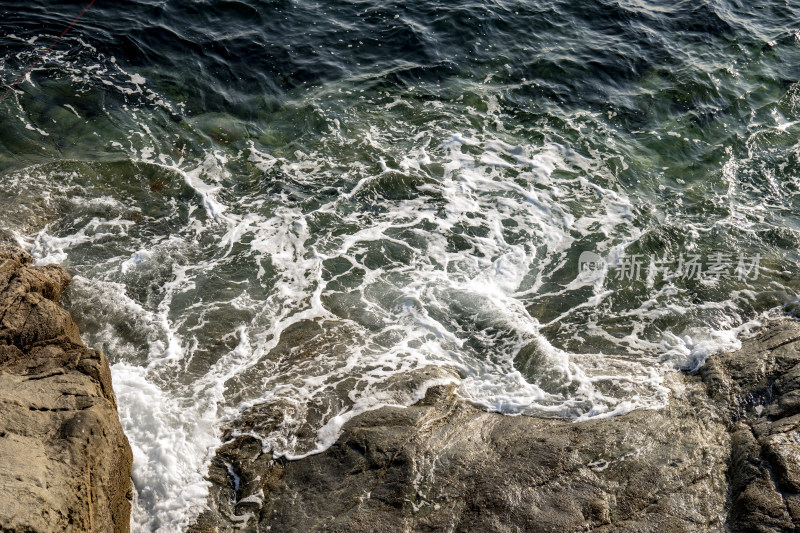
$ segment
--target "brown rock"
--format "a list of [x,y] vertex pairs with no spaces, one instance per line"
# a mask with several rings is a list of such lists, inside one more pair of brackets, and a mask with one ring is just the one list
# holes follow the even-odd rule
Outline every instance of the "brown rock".
[[82,342],[77,328],[68,313],[57,304],[70,276],[59,266],[35,267],[29,255],[9,244],[0,244],[0,531],[17,532],[125,532],[129,531],[132,453],[118,418],[108,362],[103,353],[86,347]]

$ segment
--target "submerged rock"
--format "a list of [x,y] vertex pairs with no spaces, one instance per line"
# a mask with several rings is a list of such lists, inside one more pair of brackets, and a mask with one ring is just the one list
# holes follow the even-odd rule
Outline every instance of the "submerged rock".
[[34,266],[31,256],[11,245],[0,243],[0,531],[33,533],[58,531],[129,532],[132,453],[118,418],[108,362],[104,353],[85,347],[69,314],[57,302],[71,278],[60,266]]
[[346,424],[338,441],[325,452],[294,461],[273,457],[254,436],[245,434],[248,426],[258,433],[259,421],[275,414],[257,407],[244,412],[213,461],[208,475],[212,485],[208,507],[189,531],[374,532],[438,531],[547,532],[599,531],[674,532],[715,531],[750,532],[794,531],[800,520],[800,324],[787,319],[768,326],[736,352],[715,356],[695,375],[677,374],[667,377],[672,399],[665,409],[635,411],[620,417],[578,422],[486,413],[457,398],[452,387],[435,387],[417,404],[406,409],[386,407],[362,414]]

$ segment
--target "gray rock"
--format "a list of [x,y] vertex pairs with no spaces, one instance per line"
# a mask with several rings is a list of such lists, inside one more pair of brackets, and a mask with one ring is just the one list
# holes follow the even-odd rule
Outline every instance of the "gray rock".
[[740,351],[715,357],[696,375],[670,375],[671,400],[667,408],[581,423],[484,412],[458,399],[450,387],[432,388],[424,400],[409,408],[382,408],[351,419],[337,443],[323,453],[295,461],[273,458],[247,430],[257,433],[280,414],[262,405],[246,411],[231,427],[208,472],[212,485],[208,508],[189,531],[314,531],[369,532],[434,531],[551,532],[594,531],[788,531],[794,528],[799,477],[797,435],[800,370],[796,342],[800,337],[800,327],[791,320],[766,328],[758,338],[745,341]]
[[717,403],[718,409],[729,417],[729,429],[732,435],[729,471],[729,504],[727,525],[731,532],[766,532],[793,531],[800,522],[800,435],[800,353],[800,327],[795,321],[785,321],[770,325],[755,338],[744,341],[741,350],[713,357],[700,371],[708,386],[709,394]]
[[[273,460],[254,437],[239,437],[220,448],[210,472],[216,506],[202,515],[191,531],[230,531],[237,525],[248,531],[345,531],[349,532],[454,531],[670,531],[722,530],[726,492],[725,469],[728,458],[729,439],[724,420],[708,405],[699,378],[678,378],[673,384],[678,401],[660,411],[639,411],[611,420],[600,420],[577,424],[560,420],[507,416],[484,412],[459,400],[448,386],[431,389],[424,400],[409,408],[384,408],[361,415],[347,424],[339,441],[325,452],[297,461]],[[229,471],[238,475],[239,487],[231,487]]]
[[0,531],[33,533],[58,531],[129,532],[132,454],[118,418],[108,362],[103,353],[86,347],[81,341],[78,329],[67,312],[56,303],[71,277],[59,266],[34,267],[30,255],[6,243],[0,243]]
[[712,357],[696,375],[669,375],[670,403],[664,410],[638,410],[623,416],[580,423],[483,412],[455,397],[452,387],[434,387],[420,403],[405,409],[387,407],[360,415],[347,423],[339,440],[327,451],[294,462],[272,457],[255,437],[243,435],[279,415],[260,405],[245,412],[232,426],[211,465],[209,507],[188,530],[194,533],[217,531],[346,532],[470,531],[513,532],[691,532],[702,531],[769,532],[795,531],[800,519],[800,324],[787,318],[766,326],[758,336],[744,340],[741,350]]

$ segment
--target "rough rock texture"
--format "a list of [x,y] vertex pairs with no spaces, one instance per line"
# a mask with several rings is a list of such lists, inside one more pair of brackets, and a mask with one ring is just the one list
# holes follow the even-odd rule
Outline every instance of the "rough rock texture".
[[34,267],[30,255],[8,244],[0,243],[0,531],[7,532],[128,532],[129,528],[132,454],[118,418],[108,362],[103,353],[87,348],[81,341],[78,330],[68,313],[56,303],[71,277],[59,266]]
[[786,322],[767,329],[756,338],[745,342],[741,350],[713,358],[701,370],[701,374],[720,410],[726,412],[730,420],[731,446],[729,465],[729,489],[728,528],[732,533],[794,531],[800,526],[800,413],[800,329],[796,322]]
[[788,319],[771,324],[738,351],[713,357],[697,374],[670,376],[671,400],[667,408],[655,411],[636,411],[620,417],[579,423],[528,417],[510,417],[484,412],[457,399],[449,387],[432,388],[424,400],[409,408],[383,408],[351,419],[337,443],[325,452],[296,461],[273,458],[253,436],[236,436],[249,429],[256,431],[274,415],[257,406],[245,412],[228,433],[211,466],[209,506],[189,531],[374,532],[491,532],[690,532],[701,531],[772,532],[795,531],[800,515],[800,324]]
[[[199,518],[195,531],[228,531],[234,523],[246,524],[245,530],[298,531],[385,532],[420,531],[508,532],[517,531],[575,531],[593,528],[597,531],[698,531],[720,527],[725,497],[725,468],[728,439],[723,421],[705,406],[696,383],[690,383],[682,401],[660,412],[639,411],[615,420],[574,424],[566,421],[506,416],[483,412],[456,399],[449,388],[433,388],[422,402],[407,409],[385,408],[361,415],[349,423],[339,441],[324,453],[293,462],[272,460],[253,437],[241,437],[221,448],[211,472],[218,507]],[[239,477],[238,487],[232,490],[228,467]]]

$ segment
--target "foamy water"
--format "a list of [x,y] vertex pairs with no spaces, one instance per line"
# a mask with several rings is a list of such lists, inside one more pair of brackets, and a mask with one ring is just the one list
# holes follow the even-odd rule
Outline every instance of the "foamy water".
[[[794,275],[800,231],[795,204],[800,183],[794,170],[800,143],[798,85],[751,95],[753,80],[798,55],[793,35],[737,64],[729,52],[675,46],[675,61],[701,79],[711,71],[717,88],[713,97],[732,106],[754,101],[746,114],[724,113],[716,120],[676,98],[670,77],[646,68],[619,99],[599,104],[570,85],[550,93],[552,83],[568,83],[557,73],[535,77],[500,59],[505,53],[526,64],[538,40],[487,52],[489,43],[473,44],[470,75],[445,70],[434,80],[404,64],[289,85],[274,102],[253,97],[255,118],[213,108],[223,90],[211,83],[199,107],[192,86],[176,89],[158,68],[135,68],[78,32],[69,50],[54,53],[1,107],[19,144],[4,153],[0,226],[10,229],[40,263],[61,263],[74,275],[66,301],[88,344],[105,350],[110,359],[120,416],[134,452],[134,531],[180,531],[204,508],[209,483],[204,479],[223,429],[240,411],[269,405],[275,421],[251,432],[265,449],[294,460],[326,449],[357,414],[385,405],[412,405],[434,384],[456,383],[458,393],[472,404],[511,415],[563,416],[577,421],[664,406],[668,400],[665,374],[677,370],[697,370],[711,354],[739,347],[739,339],[770,314],[794,310],[798,301]],[[651,257],[675,259],[695,253],[707,259],[722,251],[759,259],[758,278],[685,278],[646,271]],[[19,47],[5,55],[0,71],[35,57],[22,30],[1,37]],[[641,280],[619,276],[630,256],[643,256]],[[602,267],[580,271],[579,257],[590,251]],[[678,86],[701,102],[711,88]],[[684,58],[690,53],[719,54],[695,65]],[[520,24],[533,14],[508,16],[507,23]]]

